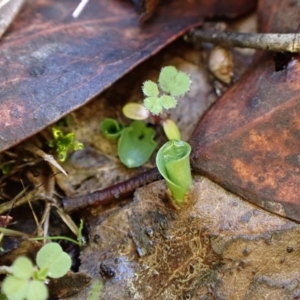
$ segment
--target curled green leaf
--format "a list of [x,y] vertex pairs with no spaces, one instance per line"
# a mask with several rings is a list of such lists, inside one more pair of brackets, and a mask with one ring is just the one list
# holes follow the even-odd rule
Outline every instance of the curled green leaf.
[[162,146],[158,152],[156,158],[156,163],[159,171],[166,181],[166,183],[171,192],[174,199],[175,203],[179,205],[183,203],[186,194],[192,184],[192,180],[191,173],[189,156],[191,151],[191,148],[189,144],[182,141],[176,140],[171,140]]
[[123,164],[129,168],[133,168],[138,167],[145,163],[148,160],[155,149],[157,144],[154,140],[155,132],[153,128],[149,128],[143,122],[139,121],[133,121],[130,126],[125,128],[122,132],[121,136],[118,142],[118,154]]
[[115,139],[119,138],[120,135],[123,129],[123,125],[118,122],[114,119],[110,118],[106,118],[101,124],[100,126],[100,130],[101,132],[106,138],[114,140]]

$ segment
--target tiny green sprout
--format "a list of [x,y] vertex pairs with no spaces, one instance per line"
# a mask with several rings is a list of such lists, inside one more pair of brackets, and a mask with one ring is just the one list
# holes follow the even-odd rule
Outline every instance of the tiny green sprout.
[[158,152],[156,158],[156,163],[159,171],[166,181],[167,186],[171,192],[173,198],[176,204],[179,205],[183,204],[186,195],[188,191],[192,185],[192,180],[191,173],[189,156],[191,151],[191,148],[189,144],[185,142],[177,140],[171,140],[163,145]]
[[54,126],[53,128],[52,126],[52,134],[54,138],[54,140],[49,141],[48,144],[51,147],[56,148],[56,150],[58,154],[58,159],[63,162],[64,160],[65,162],[68,152],[73,151],[80,150],[84,148],[83,144],[75,140],[75,137],[74,132],[69,132],[71,133],[64,134],[63,131],[58,128]]
[[178,71],[175,67],[171,66],[167,66],[162,69],[159,76],[159,85],[150,80],[144,82],[142,89],[145,96],[144,103],[145,108],[149,110],[152,114],[157,115],[162,113],[163,109],[168,109],[175,108],[177,104],[176,96],[177,97],[184,95],[189,89],[191,82],[189,77],[186,73]]
[[122,132],[121,136],[118,142],[118,152],[121,162],[129,168],[133,168],[138,167],[145,163],[150,157],[158,144],[154,140],[155,130],[146,126],[146,124],[141,121],[133,121],[130,126],[125,128]]
[[162,122],[163,127],[164,131],[166,135],[169,140],[180,140],[181,138],[181,134],[179,129],[177,125],[174,121],[170,119],[167,119]]
[[110,118],[106,118],[101,124],[100,126],[100,130],[103,135],[108,139],[115,140],[113,139],[118,139],[124,127],[123,125],[118,122],[114,119]]
[[0,169],[1,169],[3,175],[4,175],[8,174],[13,167],[13,164],[9,163],[4,163],[0,165]]
[[39,251],[36,258],[38,267],[34,267],[31,261],[27,257],[21,256],[15,260],[10,269],[10,274],[6,276],[2,284],[2,293],[6,296],[8,300],[20,300],[24,299],[29,300],[46,300],[48,297],[48,290],[45,284],[47,280],[47,277],[55,278],[59,278],[65,275],[71,267],[71,259],[69,255],[63,251],[60,245],[56,243],[50,243],[43,246]]

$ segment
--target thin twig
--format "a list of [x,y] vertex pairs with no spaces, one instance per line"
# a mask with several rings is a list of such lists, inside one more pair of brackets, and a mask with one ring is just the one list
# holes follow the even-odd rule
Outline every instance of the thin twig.
[[270,33],[266,34],[260,33],[251,33],[229,32],[224,31],[206,30],[198,29],[191,32],[191,40],[195,42],[199,41],[208,42],[215,44],[221,45],[226,47],[230,47],[251,48],[259,50],[269,50],[277,52],[283,52],[300,53],[300,34],[290,33],[283,34],[275,33]]
[[158,168],[153,168],[125,181],[116,184],[108,187],[99,191],[94,192],[86,195],[76,197],[64,198],[62,201],[64,210],[68,212],[90,206],[104,205],[109,204],[122,199],[131,195],[136,189],[156,180],[160,180],[161,176],[157,169]]

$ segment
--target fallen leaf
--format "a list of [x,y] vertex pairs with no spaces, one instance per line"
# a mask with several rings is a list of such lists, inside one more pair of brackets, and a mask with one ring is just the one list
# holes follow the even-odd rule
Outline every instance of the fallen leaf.
[[[300,204],[299,200],[300,188],[300,153],[299,124],[300,102],[300,69],[299,56],[295,56],[283,69],[277,71],[272,53],[259,53],[252,67],[242,79],[230,89],[212,108],[198,124],[190,141],[193,148],[192,159],[193,169],[206,175],[223,186],[254,203],[274,213],[299,221],[300,217]],[[292,6],[289,0],[281,1],[272,1],[272,15],[266,12],[271,2],[267,0],[262,0],[259,5],[260,27],[262,31],[280,32],[290,30],[292,24],[297,24],[300,10],[300,3],[296,2]]]
[[133,6],[130,2],[113,0],[99,1],[90,1],[77,19],[72,18],[72,13],[77,3],[71,0],[63,1],[46,1],[39,0],[32,3],[26,3],[22,11],[11,27],[9,33],[2,40],[0,51],[0,75],[2,79],[0,94],[0,125],[2,129],[0,136],[0,151],[8,148],[53,123],[71,111],[83,105],[141,62],[149,57],[192,27],[201,24],[204,17],[219,15],[233,17],[246,12],[254,8],[257,1],[195,1],[187,2],[183,0],[162,2],[159,7],[159,11],[150,23],[141,28]]

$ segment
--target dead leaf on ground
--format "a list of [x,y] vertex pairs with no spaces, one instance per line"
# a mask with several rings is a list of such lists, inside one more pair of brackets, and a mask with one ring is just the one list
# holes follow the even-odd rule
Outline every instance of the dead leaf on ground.
[[[300,141],[299,137],[300,127],[299,117],[300,111],[300,80],[300,69],[299,56],[294,56],[283,69],[275,71],[275,61],[272,53],[259,53],[252,67],[243,78],[228,91],[212,108],[199,123],[191,139],[191,144],[193,148],[192,159],[193,169],[197,172],[201,172],[228,189],[272,212],[295,220],[300,221],[300,170],[299,157]],[[300,2],[279,1],[261,0],[259,6],[259,30],[270,32],[291,32],[297,28],[299,22]],[[271,15],[268,9],[272,6]]]
[[[224,299],[254,299],[256,295],[264,295],[272,293],[272,299],[293,299],[298,292],[299,284],[297,279],[300,275],[298,264],[300,241],[300,226],[288,220],[273,215],[235,196],[203,177],[196,177],[194,188],[191,194],[192,204],[181,211],[174,210],[168,203],[165,184],[160,181],[138,190],[133,203],[113,214],[92,230],[89,237],[91,242],[81,253],[81,271],[87,272],[92,278],[102,278],[105,283],[100,299],[193,299],[204,299],[210,295]],[[87,299],[87,290],[74,297],[74,299]]]
[[244,13],[254,8],[256,1],[217,0],[211,1],[162,1],[156,15],[151,22],[141,28],[132,3],[128,1],[109,0],[89,2],[78,19],[73,19],[71,15],[77,3],[72,0],[47,2],[41,0],[26,2],[23,9],[5,37],[1,40],[0,51],[0,75],[2,79],[0,93],[0,125],[2,129],[0,136],[0,151],[8,148],[39,131],[68,113],[83,105],[141,62],[161,49],[193,26],[201,24],[204,17],[221,16],[233,17]]

